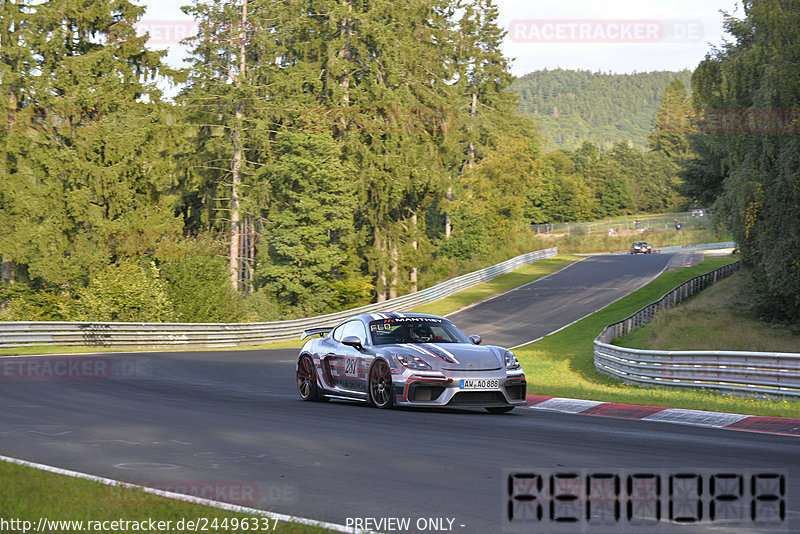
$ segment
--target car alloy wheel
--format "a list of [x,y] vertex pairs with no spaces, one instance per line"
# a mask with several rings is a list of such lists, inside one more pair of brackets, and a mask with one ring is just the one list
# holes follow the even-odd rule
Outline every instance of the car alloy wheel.
[[391,373],[388,365],[383,359],[377,359],[370,368],[369,377],[369,399],[372,404],[379,408],[388,408],[392,406],[393,399]]
[[308,401],[314,401],[320,398],[316,383],[313,359],[307,355],[303,355],[298,363],[297,370],[297,383],[298,391],[302,399]]

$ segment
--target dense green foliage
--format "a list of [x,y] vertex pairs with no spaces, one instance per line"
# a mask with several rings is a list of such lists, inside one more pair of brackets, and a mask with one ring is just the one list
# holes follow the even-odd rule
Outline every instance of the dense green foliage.
[[690,139],[697,156],[690,161],[685,176],[686,192],[702,202],[714,200],[717,213],[723,216],[741,249],[743,261],[752,268],[753,278],[764,314],[783,320],[800,321],[800,155],[800,133],[797,122],[800,111],[800,79],[797,75],[797,65],[800,58],[800,0],[745,0],[743,20],[727,17],[726,26],[734,40],[709,54],[696,70],[692,79],[695,110]]
[[95,271],[102,270],[113,260],[107,246],[116,232],[139,231],[180,231],[182,224],[172,213],[173,174],[164,153],[170,148],[171,132],[152,80],[163,71],[158,53],[143,50],[145,39],[136,37],[132,24],[144,9],[124,0],[110,4],[81,0],[52,0],[36,8],[20,3],[4,2],[1,23],[2,54],[0,60],[5,112],[1,116],[0,143],[4,147],[0,159],[0,224],[5,232],[0,247],[2,259],[26,266],[27,275],[66,289],[76,285],[84,285]]
[[557,221],[583,221],[631,213],[673,211],[684,208],[687,201],[677,193],[679,168],[676,161],[660,151],[642,151],[620,142],[607,152],[602,152],[597,146],[585,143],[576,151],[558,150],[546,154],[542,159],[543,172],[540,184],[528,190],[527,218],[533,223],[543,223]]
[[[199,22],[188,70],[172,72],[132,29],[144,10],[128,0],[106,3],[83,0],[22,0],[0,4],[0,87],[4,110],[0,115],[0,248],[4,282],[0,287],[0,315],[5,319],[232,321],[273,319],[326,312],[390,298],[544,245],[529,230],[530,223],[580,220],[645,210],[665,210],[682,205],[675,191],[675,156],[663,141],[649,151],[627,144],[584,143],[575,149],[544,153],[542,139],[532,119],[518,113],[508,62],[499,50],[504,37],[493,0],[412,0],[408,2],[335,0],[269,2],[196,0],[184,10]],[[187,82],[174,102],[164,102],[154,82],[158,79]],[[648,120],[655,116],[660,89],[650,83]]]
[[692,72],[685,70],[678,72],[659,71],[644,73],[622,74],[556,69],[536,71],[516,79],[509,89],[520,96],[519,111],[535,119],[546,140],[545,148],[549,150],[557,148],[575,150],[587,141],[609,151],[617,143],[630,141],[635,147],[644,148],[649,147],[647,137],[653,127],[653,120],[661,104],[667,86],[675,77],[688,86]]

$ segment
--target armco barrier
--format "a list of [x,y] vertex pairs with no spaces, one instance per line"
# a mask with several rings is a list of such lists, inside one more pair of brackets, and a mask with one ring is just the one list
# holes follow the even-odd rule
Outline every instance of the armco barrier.
[[708,285],[732,274],[740,265],[736,262],[688,281],[663,296],[660,300],[645,307],[623,320],[606,327],[594,342],[594,361],[597,371],[630,383],[673,387],[706,388],[772,395],[800,396],[800,354],[735,351],[666,351],[634,349],[616,346],[610,343],[615,339],[650,321],[657,312],[673,307],[689,296],[698,292]]
[[685,245],[673,246],[659,247],[657,252],[666,253],[671,253],[685,251],[717,250],[727,249],[736,247],[736,242],[723,242],[721,243],[713,243],[693,245]]
[[138,347],[225,347],[255,344],[298,337],[306,328],[333,326],[352,315],[377,311],[404,311],[424,303],[435,301],[494,278],[498,275],[508,273],[523,265],[555,256],[558,248],[552,248],[524,254],[484,269],[460,276],[423,290],[382,302],[344,311],[303,319],[262,323],[143,323],[121,322],[65,322],[61,321],[45,322],[0,322],[0,348],[44,345]]

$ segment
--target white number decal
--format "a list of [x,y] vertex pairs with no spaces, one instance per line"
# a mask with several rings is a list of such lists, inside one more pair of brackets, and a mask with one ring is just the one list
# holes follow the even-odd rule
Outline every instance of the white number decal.
[[356,358],[351,358],[347,357],[345,360],[345,376],[356,377],[358,376],[358,363],[357,365],[358,359]]

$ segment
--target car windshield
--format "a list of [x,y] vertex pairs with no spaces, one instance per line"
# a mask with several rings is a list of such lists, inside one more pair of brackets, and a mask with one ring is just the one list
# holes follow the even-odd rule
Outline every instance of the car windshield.
[[428,317],[399,317],[376,320],[369,323],[369,327],[373,345],[379,345],[409,343],[471,343],[470,339],[460,330],[447,320],[442,318]]

